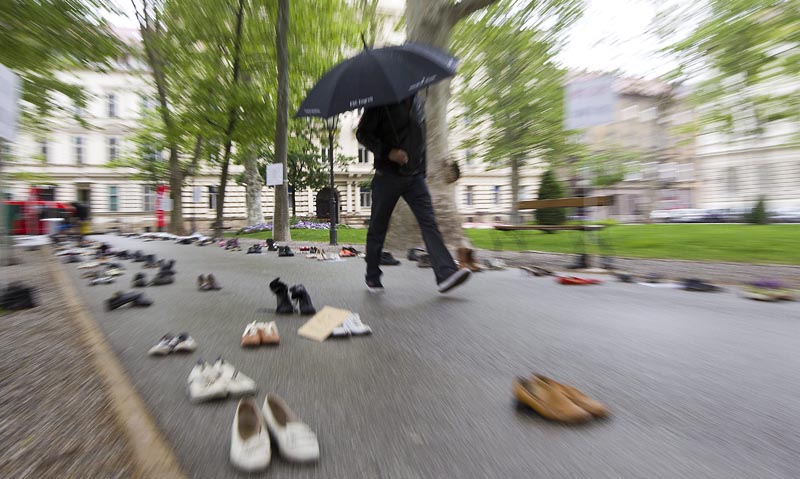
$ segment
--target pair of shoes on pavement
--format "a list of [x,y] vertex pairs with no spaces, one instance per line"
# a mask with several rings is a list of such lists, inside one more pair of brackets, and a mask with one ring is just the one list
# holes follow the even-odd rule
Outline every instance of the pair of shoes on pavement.
[[784,284],[777,280],[758,280],[747,285],[742,289],[741,293],[744,298],[760,301],[770,302],[781,301],[794,301],[797,297],[797,291],[787,288]]
[[244,472],[255,472],[267,469],[271,461],[271,438],[275,441],[278,451],[283,458],[289,461],[302,463],[317,461],[319,457],[319,446],[317,437],[308,425],[302,422],[280,397],[269,393],[260,409],[257,404],[255,398],[243,398],[238,403],[232,426],[230,459],[233,466]]
[[349,317],[339,326],[333,329],[330,337],[341,338],[353,336],[371,335],[372,331],[370,327],[362,322],[358,314],[354,314]]
[[99,275],[94,278],[90,280],[89,284],[90,286],[104,284],[111,284],[115,282],[115,280],[113,276],[108,275],[104,276],[99,276]]
[[279,257],[292,257],[295,255],[294,254],[289,246],[278,246],[277,248]]
[[258,243],[251,245],[248,249],[246,254],[262,254],[262,250],[263,246],[259,243]]
[[272,322],[253,322],[247,325],[242,335],[241,342],[241,347],[254,347],[262,345],[277,346],[280,342],[280,338],[276,324],[273,320]]
[[276,296],[277,301],[276,314],[295,314],[295,306],[292,301],[293,299],[297,304],[297,311],[303,315],[311,315],[316,314],[316,310],[312,302],[309,294],[302,284],[295,285],[290,288],[277,277],[270,284],[270,289]]
[[198,290],[202,291],[221,290],[222,288],[214,275],[212,274],[204,275],[199,275],[197,280]]
[[255,381],[242,373],[234,366],[219,357],[213,365],[200,359],[195,365],[188,376],[188,393],[191,401],[196,403],[233,396],[240,396],[254,394],[257,390]]
[[129,304],[136,307],[148,307],[154,302],[142,294],[144,293],[136,292],[128,292],[126,293],[119,291],[113,294],[112,297],[106,300],[106,309],[109,311],[117,309],[125,305]]
[[168,333],[161,338],[158,343],[148,350],[148,355],[161,356],[175,352],[176,353],[188,353],[192,352],[196,349],[197,345],[196,341],[187,333],[183,332],[176,336],[174,336]]
[[721,288],[717,286],[696,278],[689,278],[681,280],[682,285],[682,289],[689,291],[706,292],[717,292],[721,290]]
[[610,413],[607,407],[601,403],[587,396],[577,389],[541,375],[534,374],[529,378],[517,377],[513,383],[513,393],[518,403],[532,409],[544,418],[563,423],[583,423],[595,418],[606,418]]

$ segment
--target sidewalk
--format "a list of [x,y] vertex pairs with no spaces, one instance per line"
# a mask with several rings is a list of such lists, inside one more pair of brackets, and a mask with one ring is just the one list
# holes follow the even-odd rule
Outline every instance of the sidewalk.
[[4,281],[21,280],[36,286],[37,308],[16,312],[7,312],[0,317],[0,445],[0,478],[70,478],[138,478],[129,445],[109,406],[109,395],[101,378],[97,375],[75,321],[67,314],[68,306],[53,276],[54,258],[48,250],[20,251],[16,253],[22,264],[0,268],[0,274]]

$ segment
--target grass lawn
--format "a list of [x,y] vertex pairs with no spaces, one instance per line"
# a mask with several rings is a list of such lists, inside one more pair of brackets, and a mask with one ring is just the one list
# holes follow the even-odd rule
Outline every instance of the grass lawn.
[[[800,225],[768,225],[764,226],[721,224],[702,225],[688,224],[657,224],[653,225],[622,225],[610,227],[599,234],[610,242],[615,256],[755,263],[772,263],[800,265]],[[550,234],[536,231],[502,232],[489,229],[467,229],[466,233],[476,247],[484,249],[496,249],[498,238],[502,250],[532,250],[567,253],[575,253],[580,232],[566,231]],[[292,237],[294,241],[327,242],[328,230],[308,230],[292,229]],[[338,231],[340,244],[365,244],[366,229],[343,229]],[[264,239],[271,237],[271,231],[242,236]],[[514,235],[522,235],[523,244],[521,249]]]

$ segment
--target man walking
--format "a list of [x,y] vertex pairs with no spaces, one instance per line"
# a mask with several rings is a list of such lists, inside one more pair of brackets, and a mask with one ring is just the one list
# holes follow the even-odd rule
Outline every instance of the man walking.
[[435,220],[430,193],[425,182],[426,166],[425,122],[423,105],[415,95],[396,104],[366,109],[360,121],[356,135],[360,143],[373,152],[376,171],[371,184],[372,202],[370,222],[367,235],[366,256],[366,285],[371,292],[382,292],[380,261],[391,215],[400,196],[407,202],[418,222],[435,274],[439,292],[444,293],[465,282],[472,272],[465,268],[458,269],[444,242]]

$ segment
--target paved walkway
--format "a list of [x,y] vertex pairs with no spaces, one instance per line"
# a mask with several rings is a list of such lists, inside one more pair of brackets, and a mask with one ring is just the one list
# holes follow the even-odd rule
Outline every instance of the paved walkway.
[[[107,236],[103,238],[118,248],[138,249],[176,260],[177,280],[174,285],[146,288],[155,303],[151,308],[104,312],[102,302],[115,290],[127,285],[140,264],[128,263],[129,271],[117,285],[81,287],[81,294],[191,477],[216,479],[238,477],[226,460],[235,401],[191,405],[186,395],[186,378],[195,359],[223,356],[259,382],[259,399],[267,392],[277,392],[319,433],[322,461],[312,467],[293,467],[276,458],[269,471],[256,477],[285,478],[589,478],[796,478],[800,448],[800,378],[796,370],[800,338],[800,303],[764,304],[745,300],[731,293],[705,294],[613,283],[590,287],[562,287],[549,278],[532,278],[514,270],[480,273],[468,284],[447,296],[436,294],[432,272],[409,264],[385,268],[386,295],[375,296],[363,291],[363,259],[335,263],[228,252],[216,247],[196,247]],[[573,384],[609,404],[615,414],[612,420],[568,428],[515,409],[510,398],[511,379],[535,370]],[[295,331],[305,320],[300,317],[276,317],[268,283],[278,275],[289,284],[304,282],[318,308],[326,304],[356,311],[376,331],[372,337],[317,343],[297,337]],[[245,323],[254,320],[277,320],[283,343],[276,349],[242,350],[237,343]],[[163,333],[189,331],[201,344],[196,354],[157,359],[146,356],[146,351]],[[202,293],[194,289],[197,274],[215,272],[225,289]]]
[[54,278],[51,262],[56,261],[46,251],[18,251],[14,253],[23,263],[0,268],[3,287],[8,280],[20,280],[36,287],[37,308],[0,315],[0,452],[0,477],[19,479],[67,478],[104,479],[137,477],[129,446],[109,406],[109,396],[88,355],[87,347]]

